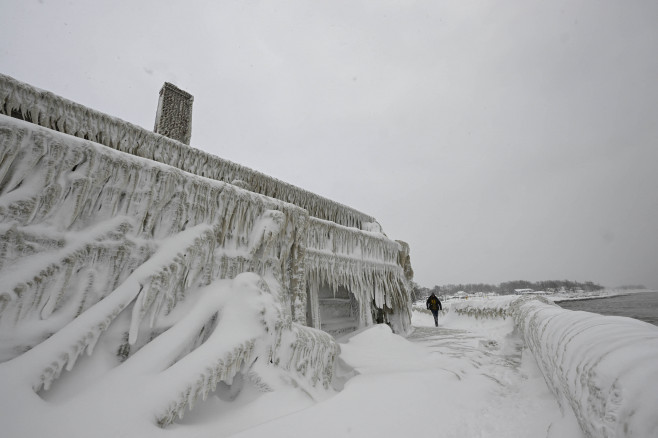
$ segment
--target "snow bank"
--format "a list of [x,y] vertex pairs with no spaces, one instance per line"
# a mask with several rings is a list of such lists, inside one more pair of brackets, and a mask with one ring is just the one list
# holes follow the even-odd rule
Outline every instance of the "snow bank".
[[525,344],[532,352],[549,387],[555,395],[562,408],[571,407],[585,435],[589,437],[646,437],[658,435],[658,418],[655,414],[656,398],[658,391],[658,329],[653,325],[630,318],[605,316],[587,312],[580,312],[563,309],[541,297],[526,297],[511,296],[480,300],[470,300],[454,303],[450,306],[450,312],[477,318],[512,318]]
[[[81,321],[93,319],[95,313],[104,314],[107,300],[102,301],[51,337],[15,359],[0,364],[0,403],[3,407],[3,432],[10,436],[85,436],[95,430],[104,436],[153,434],[157,426],[163,427],[183,417],[185,412],[209,397],[235,398],[247,383],[267,392],[282,378],[309,393],[314,386],[328,390],[333,374],[333,364],[340,348],[327,333],[296,324],[286,317],[276,295],[261,277],[252,273],[242,273],[232,280],[217,280],[198,290],[185,308],[171,316],[170,327],[122,362],[116,363],[85,384],[75,383],[75,377],[68,376],[54,388],[55,392],[71,392],[65,401],[56,396],[47,404],[33,394],[39,390],[34,383],[44,364],[52,367],[53,360],[66,355],[67,336],[71,333],[85,333],[80,329]],[[121,325],[105,327],[103,351],[110,358],[117,345],[112,343],[122,331]],[[27,413],[36,415],[40,421],[24,421]],[[273,368],[286,372],[273,375]],[[73,385],[73,391],[61,388]]]

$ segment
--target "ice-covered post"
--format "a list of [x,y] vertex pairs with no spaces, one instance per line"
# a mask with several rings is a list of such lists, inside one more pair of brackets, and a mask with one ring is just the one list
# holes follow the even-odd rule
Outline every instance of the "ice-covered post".
[[160,91],[155,123],[154,132],[158,133],[188,145],[190,144],[192,125],[192,107],[194,99],[192,95],[180,89],[171,83],[165,82]]

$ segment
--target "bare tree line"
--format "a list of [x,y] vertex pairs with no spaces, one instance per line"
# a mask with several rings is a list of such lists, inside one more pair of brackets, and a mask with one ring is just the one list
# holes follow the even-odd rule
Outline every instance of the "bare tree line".
[[603,286],[590,281],[585,282],[581,282],[566,280],[551,280],[534,282],[523,280],[513,280],[515,281],[504,282],[497,285],[492,284],[480,283],[436,285],[431,288],[425,287],[413,282],[413,291],[415,299],[423,299],[434,293],[439,296],[444,295],[453,295],[461,291],[466,293],[485,292],[494,292],[501,295],[513,294],[516,289],[531,289],[537,291],[565,291],[569,292],[582,291],[588,292],[602,290]]

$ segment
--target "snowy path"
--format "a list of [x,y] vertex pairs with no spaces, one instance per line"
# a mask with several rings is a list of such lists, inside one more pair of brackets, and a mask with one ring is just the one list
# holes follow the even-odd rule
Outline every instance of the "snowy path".
[[549,391],[531,355],[523,349],[520,340],[512,333],[510,321],[485,321],[463,320],[458,317],[444,317],[440,328],[435,328],[430,315],[418,314],[414,318],[415,329],[406,340],[392,334],[386,326],[377,326],[358,334],[342,345],[341,358],[355,368],[359,374],[348,381],[344,389],[333,397],[302,410],[244,431],[236,436],[243,437],[273,436],[278,437],[456,437],[532,437],[581,438],[581,433],[573,417],[563,418],[554,397]]
[[521,382],[524,377],[520,369],[522,354],[522,345],[519,339],[509,338],[503,352],[498,342],[465,330],[440,327],[415,327],[408,339],[426,348],[432,353],[441,355],[452,365],[448,369],[460,379],[465,378],[472,374],[478,373],[503,387],[507,384]]
[[[27,430],[39,431],[28,436],[81,436],[88,431],[99,437],[127,436],[193,438],[245,437],[384,438],[388,437],[511,438],[583,438],[571,410],[564,418],[554,397],[549,391],[533,357],[514,333],[511,318],[481,320],[449,314],[441,318],[439,328],[435,328],[430,314],[414,312],[414,331],[406,338],[396,335],[385,325],[373,326],[342,342],[337,374],[346,380],[341,391],[304,388],[272,367],[268,382],[273,383],[272,392],[261,393],[253,384],[246,383],[235,399],[213,395],[164,430],[158,428],[142,413],[125,414],[130,404],[107,391],[95,401],[85,398],[67,400],[41,399],[24,391],[4,399],[3,413],[16,412],[4,418],[16,424],[27,422]],[[27,394],[33,398],[25,401],[18,396]],[[10,432],[8,436],[27,436]]]
[[[422,346],[440,358],[442,368],[455,373],[465,387],[474,385],[478,393],[475,400],[470,401],[457,396],[461,403],[472,406],[458,413],[449,408],[449,417],[457,417],[458,421],[451,420],[452,429],[443,428],[436,436],[511,437],[581,436],[574,419],[566,420],[571,425],[563,425],[557,403],[547,387],[531,354],[523,349],[522,341],[506,329],[499,321],[474,322],[471,318],[468,323],[478,330],[474,331],[458,328],[449,328],[450,322],[445,320],[442,327],[417,326],[407,339]],[[416,317],[416,324],[422,323],[423,318]],[[427,325],[432,325],[428,318]]]

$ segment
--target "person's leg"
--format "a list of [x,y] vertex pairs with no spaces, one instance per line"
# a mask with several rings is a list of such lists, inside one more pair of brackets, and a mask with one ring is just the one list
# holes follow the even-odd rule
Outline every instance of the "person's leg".
[[435,327],[438,327],[438,311],[431,310],[434,318],[435,323]]

